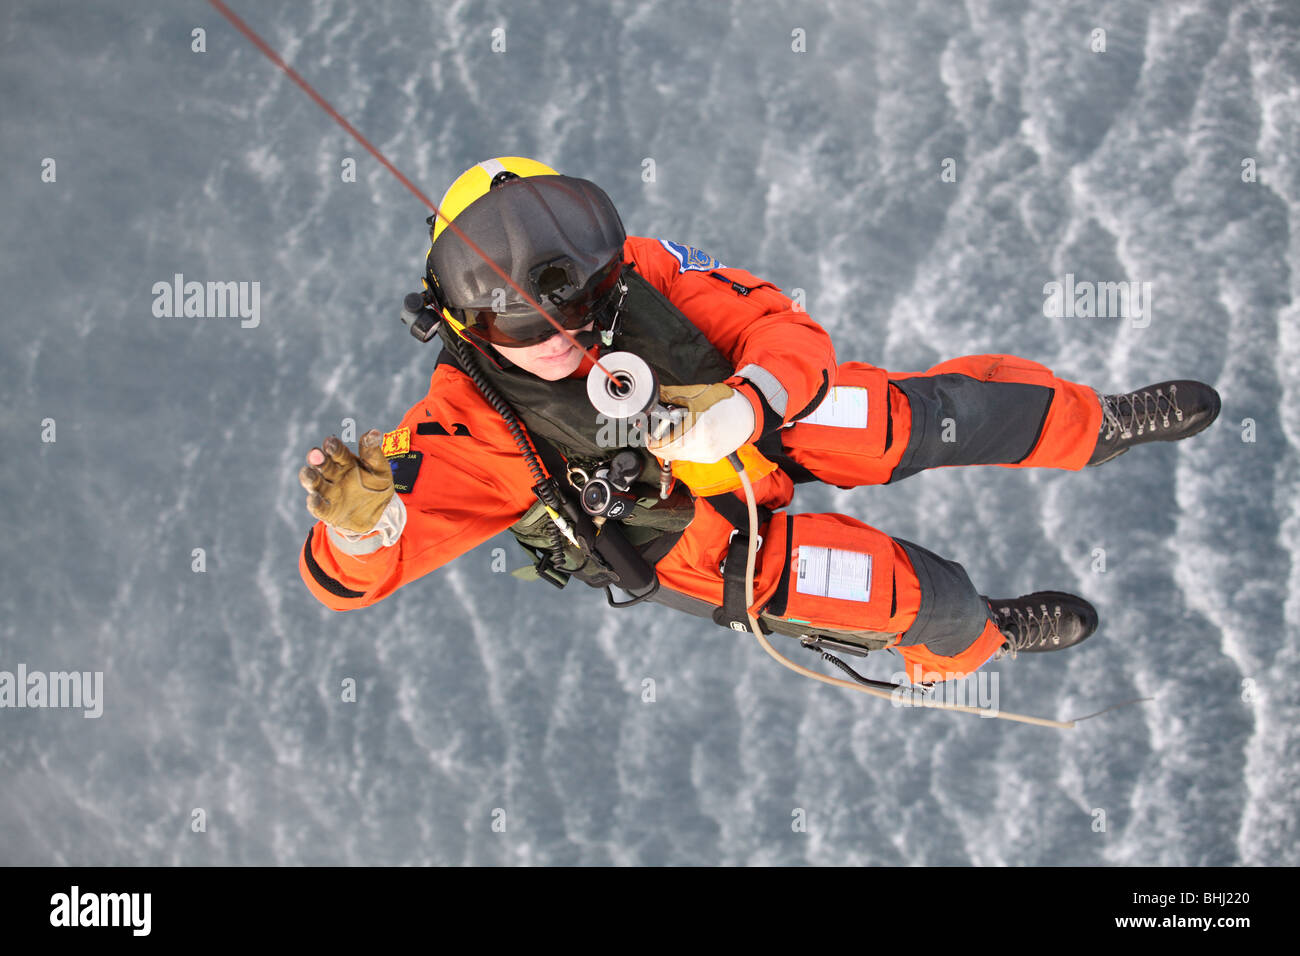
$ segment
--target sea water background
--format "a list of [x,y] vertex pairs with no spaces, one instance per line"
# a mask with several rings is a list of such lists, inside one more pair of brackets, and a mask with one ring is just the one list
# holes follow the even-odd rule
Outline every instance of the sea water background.
[[[996,665],[1003,708],[1068,718],[1138,694],[1157,698],[1063,731],[903,709],[805,681],[776,666],[748,639],[653,607],[611,612],[593,591],[558,593],[490,571],[497,538],[370,610],[339,615],[321,609],[298,579],[297,558],[310,523],[295,476],[305,450],[346,419],[389,428],[425,391],[436,349],[415,344],[395,318],[423,265],[425,209],[204,2],[6,2],[0,16],[1,262],[0,668],[104,670],[105,713],[0,710],[0,863],[1296,864],[1300,492],[1296,218],[1300,196],[1300,10],[1294,2],[841,2],[802,7],[773,3],[245,3],[235,8],[434,199],[457,172],[489,155],[528,154],[605,186],[632,233],[683,241],[806,295],[842,357],[910,371],[962,353],[1009,350],[1108,391],[1176,376],[1210,380],[1224,395],[1220,423],[1192,443],[1141,449],[1102,469],[1073,473],[962,468],[851,492],[801,488],[798,508],[844,511],[962,562],[988,594],[1077,588],[1101,608],[1103,631],[1081,650]],[[1045,319],[1042,286],[1065,277],[1153,282],[1154,318],[1145,330],[1118,319]],[[153,317],[151,286],[172,278],[260,281],[262,323]],[[359,182],[340,182],[342,158],[357,157]],[[39,182],[42,158],[57,159],[57,183]],[[887,678],[897,664],[881,654],[867,670]],[[41,419],[57,420],[57,442],[41,443]],[[207,53],[190,51],[193,28],[207,29]],[[1095,27],[1107,30],[1105,54],[1088,50]],[[943,158],[956,160],[957,183],[940,182]],[[207,573],[190,571],[195,547],[207,549]],[[1245,157],[1257,161],[1260,182],[1242,183]],[[492,53],[493,28],[505,27],[506,53]],[[192,809],[206,811],[207,832],[191,832]],[[339,700],[350,676],[359,700]]]

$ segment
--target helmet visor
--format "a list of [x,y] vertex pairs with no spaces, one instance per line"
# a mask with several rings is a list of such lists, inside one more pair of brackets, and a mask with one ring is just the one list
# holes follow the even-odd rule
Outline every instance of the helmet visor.
[[[558,332],[554,324],[536,310],[526,306],[517,306],[514,310],[501,313],[485,309],[451,310],[464,326],[467,333],[486,343],[512,348],[525,347],[542,343]],[[615,302],[622,261],[612,264],[589,288],[563,301],[557,301],[545,295],[539,299],[552,319],[567,331],[575,331],[604,316]]]

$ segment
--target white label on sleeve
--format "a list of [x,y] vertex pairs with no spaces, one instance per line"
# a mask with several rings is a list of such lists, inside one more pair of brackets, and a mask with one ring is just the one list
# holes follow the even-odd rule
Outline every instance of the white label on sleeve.
[[868,420],[868,390],[863,387],[843,387],[837,386],[831,388],[828,395],[813,413],[797,422],[834,427],[857,428],[866,428]]
[[800,545],[798,551],[796,589],[799,593],[836,599],[866,602],[870,600],[872,568],[872,558],[870,554],[837,549]]

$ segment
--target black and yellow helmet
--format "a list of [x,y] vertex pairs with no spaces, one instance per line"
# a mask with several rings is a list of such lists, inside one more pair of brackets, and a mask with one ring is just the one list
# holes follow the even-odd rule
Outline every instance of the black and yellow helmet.
[[[623,265],[624,226],[608,196],[594,182],[561,175],[538,161],[520,157],[501,157],[476,164],[455,180],[438,205],[443,217],[430,216],[431,245],[426,258],[425,288],[434,308],[459,336],[513,348],[539,343],[555,333],[555,327],[498,274],[460,235],[467,237],[563,327],[573,331],[601,318],[614,298]],[[447,228],[446,219],[455,223],[456,229]]]

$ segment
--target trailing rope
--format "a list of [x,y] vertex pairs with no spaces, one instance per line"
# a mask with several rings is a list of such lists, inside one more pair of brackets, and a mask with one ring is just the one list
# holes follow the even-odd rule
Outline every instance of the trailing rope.
[[[893,693],[815,672],[790,660],[775,650],[761,630],[752,610],[754,602],[754,576],[756,559],[758,519],[756,502],[751,482],[741,461],[734,453],[727,458],[737,471],[745,493],[749,521],[746,569],[746,611],[751,631],[764,650],[779,663],[798,674],[823,683],[871,695],[894,703],[898,700]],[[1077,721],[1062,721],[989,709],[960,705],[913,696],[907,705],[952,711],[1060,729],[1072,729]]]

